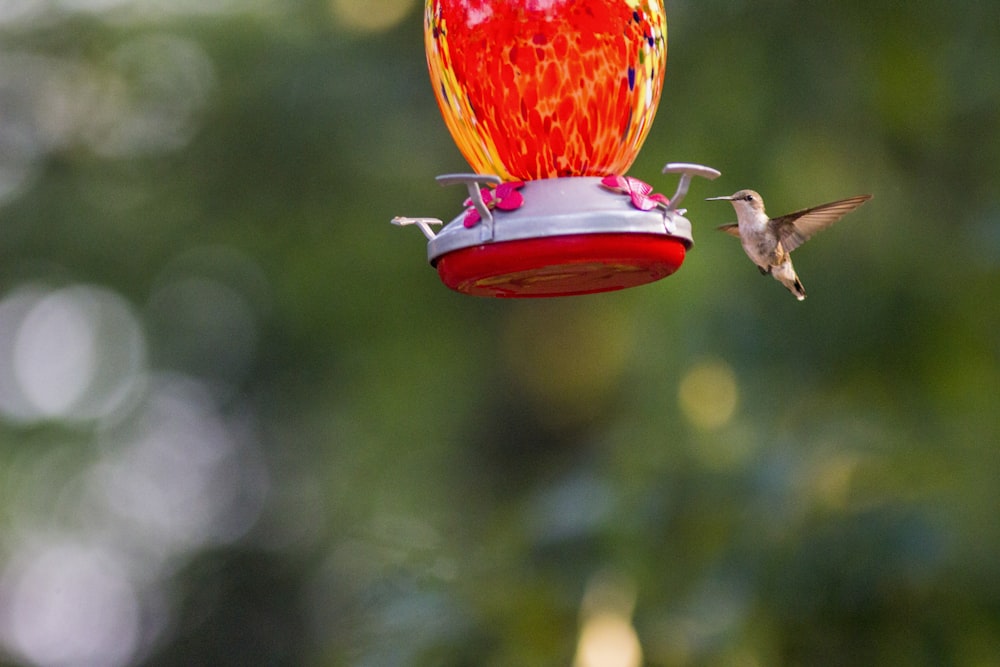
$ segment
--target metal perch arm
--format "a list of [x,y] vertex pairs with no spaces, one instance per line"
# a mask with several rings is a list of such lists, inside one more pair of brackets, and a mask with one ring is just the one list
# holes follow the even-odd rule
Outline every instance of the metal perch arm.
[[690,163],[667,163],[662,170],[662,173],[681,173],[681,178],[674,196],[670,200],[670,205],[667,210],[676,210],[678,205],[684,198],[690,186],[691,181],[694,176],[700,176],[709,180],[713,180],[720,176],[722,172],[707,166]]
[[442,225],[443,221],[436,218],[418,218],[397,216],[391,220],[392,224],[399,226],[417,225],[424,234],[429,240],[433,240],[436,236],[435,232],[431,229],[430,225]]

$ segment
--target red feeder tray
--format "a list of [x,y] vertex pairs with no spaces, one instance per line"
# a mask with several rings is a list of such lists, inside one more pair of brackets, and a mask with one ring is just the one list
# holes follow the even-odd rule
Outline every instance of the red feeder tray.
[[549,297],[587,294],[617,290],[649,283],[670,275],[680,267],[685,257],[686,247],[682,241],[660,235],[635,233],[601,233],[549,237],[480,245],[448,253],[438,260],[436,267],[443,283],[458,292],[476,296],[503,297]]

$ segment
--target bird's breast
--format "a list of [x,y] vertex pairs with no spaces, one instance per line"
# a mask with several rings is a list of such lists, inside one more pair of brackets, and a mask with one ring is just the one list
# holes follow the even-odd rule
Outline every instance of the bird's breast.
[[777,259],[779,243],[777,239],[768,234],[761,231],[753,231],[741,235],[742,244],[745,251],[752,260],[759,265],[764,266],[770,265]]

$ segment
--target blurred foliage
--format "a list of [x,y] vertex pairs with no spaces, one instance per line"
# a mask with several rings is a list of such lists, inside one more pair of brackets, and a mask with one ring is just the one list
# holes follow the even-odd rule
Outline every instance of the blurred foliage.
[[[0,662],[11,665],[540,665],[582,663],[590,637],[621,647],[609,664],[700,665],[1000,664],[1000,417],[1000,203],[1000,34],[995,5],[985,1],[896,3],[668,2],[669,51],[665,90],[656,123],[632,173],[669,193],[665,161],[692,161],[718,167],[723,178],[695,183],[688,205],[697,240],[681,271],[663,282],[616,294],[525,302],[480,300],[450,293],[426,264],[423,236],[387,224],[394,215],[456,216],[462,194],[436,187],[433,176],[466,169],[441,120],[426,77],[419,6],[403,0],[0,2]],[[758,189],[775,214],[865,191],[875,200],[796,253],[810,298],[801,304],[751,266],[732,239],[711,230],[732,217],[730,207],[697,201],[745,187]]]

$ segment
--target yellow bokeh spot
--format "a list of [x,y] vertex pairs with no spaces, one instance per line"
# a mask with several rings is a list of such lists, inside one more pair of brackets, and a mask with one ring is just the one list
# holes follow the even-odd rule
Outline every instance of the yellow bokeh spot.
[[725,425],[733,418],[738,402],[738,388],[734,372],[728,364],[720,360],[709,360],[700,363],[691,368],[680,381],[678,398],[681,410],[687,419],[696,427],[706,430],[715,430]]
[[573,667],[640,667],[643,661],[643,652],[637,633],[631,621],[636,592],[633,583],[615,572],[603,571],[594,575],[589,582],[581,605],[582,625]]
[[642,652],[637,633],[627,618],[611,613],[602,613],[589,618],[584,625],[579,639],[574,667],[639,667],[642,663]]
[[330,0],[330,9],[335,19],[346,28],[362,32],[378,32],[390,29],[400,23],[410,12],[416,3],[415,0]]

